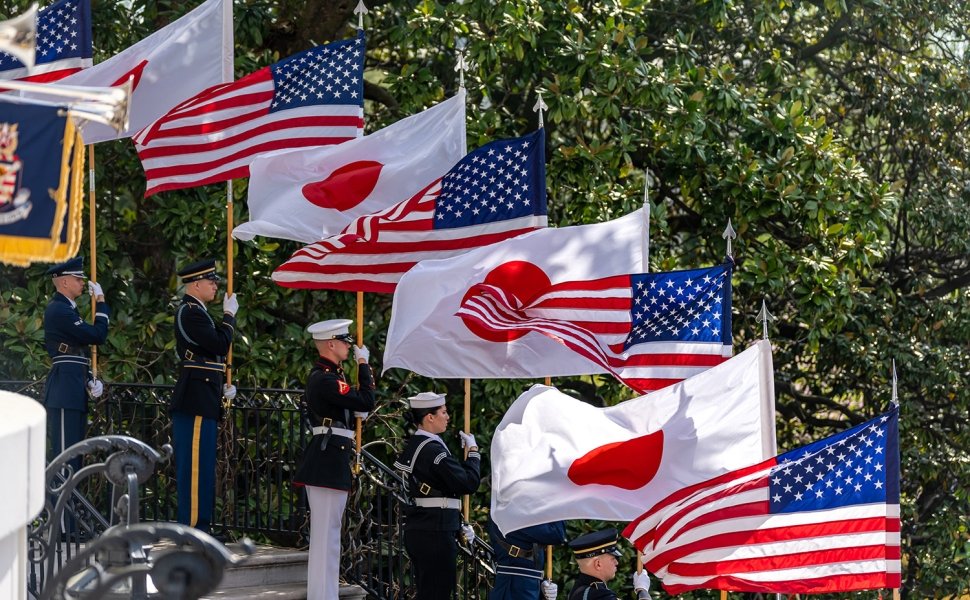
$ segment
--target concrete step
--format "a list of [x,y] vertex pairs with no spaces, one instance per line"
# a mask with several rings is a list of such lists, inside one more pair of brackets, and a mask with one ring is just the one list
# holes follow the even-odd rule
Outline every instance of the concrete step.
[[[307,600],[306,583],[298,584],[281,584],[273,586],[219,589],[212,594],[206,596],[201,600]],[[358,586],[341,584],[339,594],[340,600],[363,600],[366,596],[366,592]]]

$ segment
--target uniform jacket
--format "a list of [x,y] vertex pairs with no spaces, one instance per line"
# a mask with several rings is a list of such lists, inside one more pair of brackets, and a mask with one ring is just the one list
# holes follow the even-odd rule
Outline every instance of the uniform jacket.
[[488,525],[489,539],[493,548],[496,567],[495,583],[489,594],[489,600],[538,600],[540,593],[539,583],[542,579],[545,555],[545,546],[565,543],[565,523],[560,521],[532,526],[510,532],[507,536],[503,536],[493,521],[489,518]]
[[[353,412],[370,412],[375,406],[374,383],[371,368],[366,364],[359,364],[359,390],[348,385],[342,367],[320,357],[311,370],[306,383],[304,396],[305,410],[313,427],[325,426],[349,429],[354,429]],[[352,481],[351,466],[356,445],[352,439],[338,435],[322,433],[313,436],[304,453],[303,459],[294,479],[295,484],[343,490],[350,490]]]
[[92,325],[82,319],[76,306],[59,292],[53,295],[45,311],[44,318],[45,348],[53,363],[45,388],[45,407],[52,408],[85,411],[87,404],[86,383],[90,379],[89,346],[103,344],[107,338],[110,310],[106,302],[98,302],[96,306],[96,316]]
[[225,357],[230,348],[234,332],[235,318],[227,313],[223,315],[222,322],[217,325],[202,303],[191,295],[185,295],[176,313],[175,322],[176,347],[180,362],[179,377],[173,393],[172,410],[215,420],[221,417],[225,364]]
[[567,600],[616,600],[617,597],[615,593],[607,587],[606,583],[599,579],[581,572],[576,580]]
[[[433,497],[456,498],[474,492],[480,484],[480,453],[470,452],[467,459],[462,461],[452,455],[448,448],[436,439],[416,433],[409,439],[394,466],[402,471],[406,479],[408,494],[412,499]],[[461,511],[456,509],[409,506],[405,508],[405,530],[458,531],[461,521]]]

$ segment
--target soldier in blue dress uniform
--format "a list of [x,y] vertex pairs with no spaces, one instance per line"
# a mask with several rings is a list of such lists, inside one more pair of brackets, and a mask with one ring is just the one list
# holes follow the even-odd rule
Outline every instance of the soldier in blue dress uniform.
[[459,430],[463,446],[469,450],[466,460],[461,460],[453,455],[439,435],[447,430],[450,418],[445,405],[445,395],[427,391],[409,398],[411,423],[417,428],[393,466],[403,472],[408,492],[414,504],[405,508],[404,545],[415,572],[417,600],[450,600],[456,587],[457,549],[457,535],[459,531],[468,545],[474,542],[474,532],[470,525],[462,524],[460,495],[473,493],[480,485],[480,454],[473,435]]
[[[319,356],[308,377],[305,388],[304,409],[313,427],[313,435],[294,478],[294,484],[306,487],[311,519],[307,587],[307,600],[336,600],[339,590],[340,540],[341,523],[352,482],[351,466],[355,452],[354,416],[363,418],[375,407],[374,378],[368,363],[369,352],[366,346],[356,346],[348,328],[352,321],[345,319],[335,319],[315,323],[308,328]],[[348,384],[342,364],[349,357],[351,346],[358,369],[358,390]]]
[[[92,377],[90,369],[90,345],[100,345],[106,341],[111,311],[105,301],[101,286],[94,282],[87,282],[87,289],[96,304],[95,321],[90,325],[80,315],[76,302],[85,290],[85,278],[82,258],[78,257],[48,268],[46,273],[51,276],[56,290],[45,310],[44,317],[45,349],[51,358],[52,366],[46,381],[44,404],[47,410],[48,439],[51,451],[49,459],[56,457],[65,449],[85,438],[87,418],[87,396],[100,397],[103,391],[103,383]],[[79,461],[74,461],[75,471],[80,465]]]
[[171,406],[178,500],[178,522],[209,532],[212,520],[214,506],[217,427],[222,414],[222,399],[233,400],[236,387],[224,384],[226,367],[225,358],[229,351],[235,331],[235,315],[239,307],[235,294],[224,295],[222,322],[216,323],[205,306],[216,298],[219,278],[215,271],[215,259],[207,259],[186,266],[177,273],[186,290],[175,316],[176,349],[180,360],[179,376],[175,387]]
[[[618,547],[618,534],[616,529],[610,528],[584,534],[568,543],[575,556],[580,572],[569,595],[567,600],[614,600],[618,597],[606,584],[616,576],[618,559],[622,554]],[[640,600],[646,600],[649,596],[650,581],[646,570],[633,574],[634,588]]]
[[544,600],[555,600],[559,587],[551,581],[543,581],[543,569],[544,546],[561,544],[565,542],[565,522],[559,521],[532,526],[510,532],[503,536],[495,523],[489,518],[488,525],[489,538],[494,552],[495,568],[495,580],[494,585],[488,596],[490,600],[539,600],[541,590]]

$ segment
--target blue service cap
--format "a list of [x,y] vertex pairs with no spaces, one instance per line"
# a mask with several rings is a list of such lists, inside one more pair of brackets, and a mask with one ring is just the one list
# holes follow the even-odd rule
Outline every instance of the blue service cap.
[[61,263],[56,264],[47,269],[46,274],[56,277],[67,275],[84,278],[85,274],[83,270],[83,257],[76,257]]
[[205,279],[219,281],[219,278],[215,271],[215,259],[210,258],[198,261],[185,266],[177,272],[183,284]]
[[622,553],[617,545],[618,541],[618,532],[614,527],[584,534],[567,543],[578,559],[590,558],[604,554],[611,554],[617,557],[621,557]]

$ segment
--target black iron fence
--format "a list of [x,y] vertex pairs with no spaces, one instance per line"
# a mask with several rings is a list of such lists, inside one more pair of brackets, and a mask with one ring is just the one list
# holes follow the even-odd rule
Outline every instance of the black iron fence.
[[[279,546],[306,547],[309,522],[304,490],[291,484],[301,453],[311,435],[300,411],[301,390],[241,388],[220,426],[214,535],[233,540],[246,536]],[[413,596],[411,571],[403,548],[402,507],[407,501],[399,475],[376,457],[394,455],[387,441],[376,440],[363,447],[361,471],[349,498],[342,543],[345,550],[342,565],[344,579],[361,585],[371,596],[381,598],[405,598]],[[90,409],[88,435],[127,435],[158,449],[171,442],[171,424],[167,404],[172,385],[132,384],[111,384],[102,398]],[[140,512],[142,521],[176,521],[176,497],[174,464],[159,464],[153,477],[142,485]],[[493,577],[491,548],[479,539],[471,549],[463,547],[459,555],[459,598],[474,599],[485,597]],[[41,400],[44,382],[0,381],[0,389],[21,393]],[[93,484],[80,492],[107,515],[111,500],[107,486]]]

